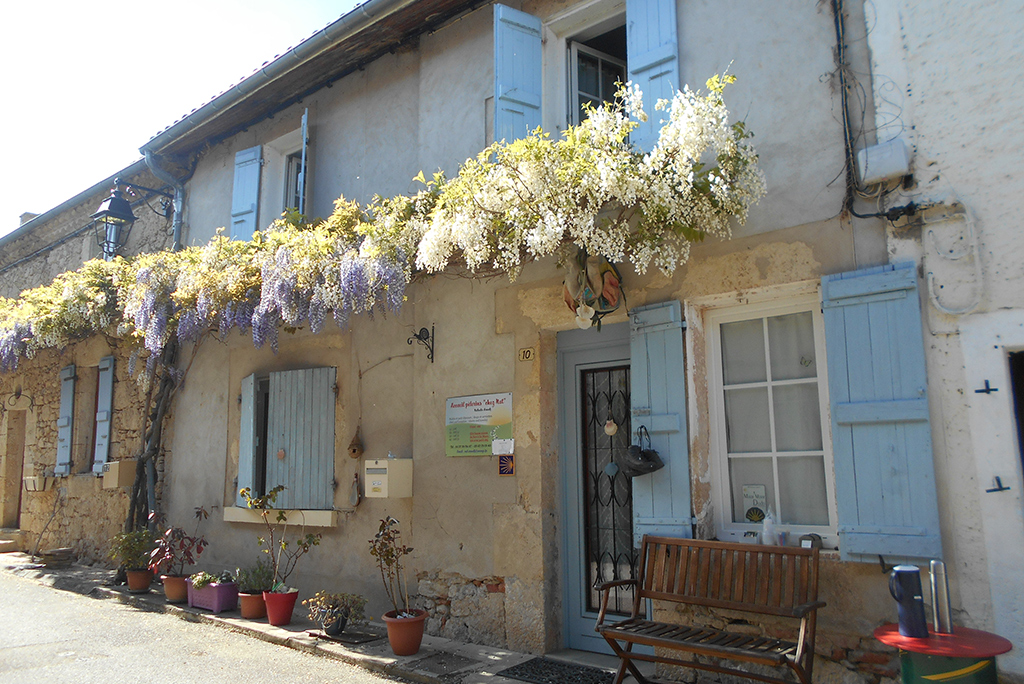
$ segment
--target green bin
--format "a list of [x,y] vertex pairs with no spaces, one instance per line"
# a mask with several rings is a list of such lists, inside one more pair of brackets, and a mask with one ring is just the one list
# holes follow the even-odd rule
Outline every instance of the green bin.
[[997,684],[995,657],[982,658],[970,657],[952,657],[924,654],[900,650],[903,684],[940,684],[948,682],[958,684]]

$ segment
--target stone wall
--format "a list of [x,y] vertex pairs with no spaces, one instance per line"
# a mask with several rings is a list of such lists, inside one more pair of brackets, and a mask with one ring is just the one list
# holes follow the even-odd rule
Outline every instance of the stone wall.
[[[0,251],[0,297],[16,298],[23,290],[50,283],[58,274],[76,269],[87,260],[102,256],[94,231],[90,227],[91,217],[111,188],[104,187],[85,197],[53,218],[34,226],[22,234],[12,233]],[[171,247],[170,220],[150,209],[161,211],[160,196],[145,201],[141,197],[129,198],[133,205],[133,211],[138,218],[129,236],[128,243],[119,253],[126,256],[165,249]],[[163,184],[149,173],[142,173],[127,180],[149,187],[160,188]]]
[[[137,383],[128,376],[127,354],[117,341],[101,337],[95,337],[60,350],[40,352],[35,358],[22,360],[16,372],[0,376],[0,395],[7,409],[0,413],[0,457],[9,458],[8,429],[16,411],[23,412],[25,421],[22,473],[24,477],[37,475],[48,476],[48,490],[35,492],[21,490],[20,530],[24,531],[29,552],[35,548],[72,547],[80,560],[105,562],[110,538],[122,529],[128,506],[128,487],[103,490],[103,480],[91,473],[91,444],[92,426],[89,417],[77,411],[73,441],[71,476],[52,478],[56,461],[57,423],[60,407],[60,369],[75,363],[82,386],[87,383],[90,368],[94,368],[102,357],[113,354],[115,358],[114,404],[109,461],[131,459],[139,449],[144,395]],[[93,387],[76,387],[76,400],[95,391]],[[7,496],[20,490],[2,481],[0,491]],[[18,472],[5,463],[0,474]],[[11,453],[23,451],[11,444]]]
[[505,619],[506,607],[505,579],[499,577],[467,578],[457,573],[439,572],[419,572],[417,595],[412,601],[414,607],[426,610],[429,615],[425,630],[430,634],[455,640],[501,647],[506,645]]

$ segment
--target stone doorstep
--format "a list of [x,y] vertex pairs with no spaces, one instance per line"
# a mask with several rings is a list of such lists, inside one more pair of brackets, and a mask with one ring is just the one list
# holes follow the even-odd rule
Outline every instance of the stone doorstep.
[[19,542],[12,540],[0,540],[0,553],[7,553],[20,552],[21,550]]

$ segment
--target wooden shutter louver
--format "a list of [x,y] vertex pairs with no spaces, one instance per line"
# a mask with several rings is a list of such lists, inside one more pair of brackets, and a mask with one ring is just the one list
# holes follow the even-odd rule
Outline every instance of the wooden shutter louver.
[[109,458],[112,420],[114,372],[115,359],[112,355],[101,359],[98,368],[98,381],[95,423],[95,438],[93,456],[92,472],[97,475],[102,475],[106,464]]
[[536,17],[497,3],[494,7],[494,48],[495,109],[494,139],[509,142],[525,137],[541,125],[542,62],[541,21]]
[[683,324],[680,304],[676,301],[630,309],[631,365],[630,370],[632,425],[634,436],[641,425],[647,426],[654,447],[665,462],[665,467],[651,474],[634,478],[632,484],[635,543],[638,547],[643,534],[692,538],[691,505],[683,346]]
[[680,87],[678,56],[679,52],[676,18],[676,0],[627,0],[627,62],[630,81],[640,87],[643,93],[644,109],[648,116],[648,121],[642,123],[630,133],[630,141],[640,149],[649,152],[657,142],[662,119],[667,113],[653,109],[660,98],[670,100]]
[[76,379],[76,368],[73,364],[62,368],[59,374],[60,384],[60,402],[59,415],[57,423],[57,440],[56,463],[54,473],[58,475],[69,475],[71,468],[75,385]]
[[901,263],[824,277],[822,281],[841,557],[845,560],[876,561],[879,555],[894,558],[941,558],[942,554],[929,417],[923,333],[915,265]]
[[256,146],[236,152],[235,161],[234,182],[232,200],[230,238],[240,240],[250,240],[257,229],[258,210],[262,159],[261,146]]

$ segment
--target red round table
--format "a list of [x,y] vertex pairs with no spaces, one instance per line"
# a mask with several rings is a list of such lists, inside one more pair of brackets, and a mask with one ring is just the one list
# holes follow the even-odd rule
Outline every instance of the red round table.
[[874,630],[874,637],[884,644],[900,649],[903,684],[936,684],[955,681],[959,684],[997,684],[995,656],[1012,650],[1011,642],[1000,636],[988,632],[955,626],[952,634],[935,633],[929,626],[929,636],[925,638],[914,638],[901,635],[896,624],[888,624]]

